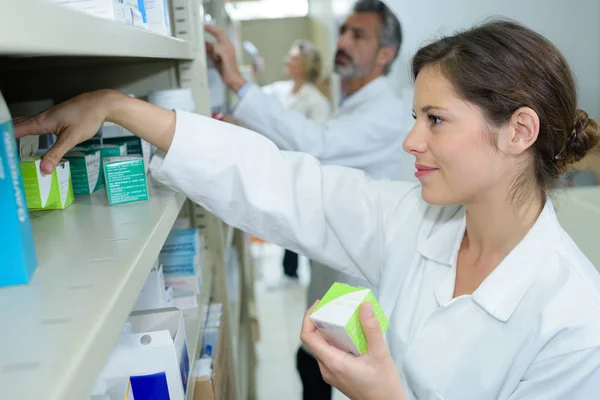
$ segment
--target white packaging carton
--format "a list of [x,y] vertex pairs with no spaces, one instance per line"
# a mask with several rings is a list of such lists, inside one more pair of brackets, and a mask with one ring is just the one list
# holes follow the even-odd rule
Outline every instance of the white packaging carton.
[[90,400],[134,400],[133,389],[129,378],[115,378],[117,379],[103,380],[98,380],[92,390]]
[[137,0],[53,0],[46,0],[46,1],[81,12],[96,16],[97,17],[114,20],[122,22],[127,22],[125,11],[126,7],[137,7]]
[[156,33],[168,36],[171,36],[171,29],[169,9],[169,4],[168,0],[143,0],[143,9],[141,9],[143,21],[146,23],[148,29]]
[[389,322],[372,292],[368,289],[343,284],[335,282],[321,300],[310,317],[315,324],[321,335],[325,337],[328,342],[339,349],[356,356],[363,354],[367,351],[367,341],[360,322],[359,311],[363,303],[370,302],[381,327],[382,333],[385,333],[389,326]]
[[181,310],[174,307],[156,310],[138,311],[131,314],[129,320],[131,324],[133,333],[121,335],[106,365],[100,375],[100,379],[107,381],[111,379],[130,377],[133,389],[133,395],[136,396],[152,385],[154,398],[160,399],[185,400],[190,365],[183,316]]
[[164,277],[162,265],[158,264],[158,259],[150,272],[134,306],[132,311],[137,311],[155,309],[164,308],[172,306],[172,289],[166,287]]

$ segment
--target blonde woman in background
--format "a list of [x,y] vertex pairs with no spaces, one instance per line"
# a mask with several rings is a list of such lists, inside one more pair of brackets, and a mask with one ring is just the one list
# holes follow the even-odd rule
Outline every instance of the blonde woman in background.
[[[263,92],[274,96],[287,108],[298,112],[316,122],[324,122],[329,118],[331,109],[328,99],[322,94],[316,86],[321,74],[321,57],[319,51],[312,42],[305,40],[297,40],[292,45],[285,59],[284,72],[290,79],[286,81],[278,81],[263,87]],[[298,283],[298,254],[286,249],[283,260],[283,274],[280,280],[269,283],[269,288],[274,289],[291,284]]]
[[276,96],[285,107],[298,112],[310,119],[317,122],[323,122],[328,119],[331,109],[328,99],[315,87],[321,74],[321,57],[319,51],[312,42],[305,40],[298,40],[293,43],[285,59],[284,72],[290,79],[286,81],[278,81],[263,87],[263,92]]

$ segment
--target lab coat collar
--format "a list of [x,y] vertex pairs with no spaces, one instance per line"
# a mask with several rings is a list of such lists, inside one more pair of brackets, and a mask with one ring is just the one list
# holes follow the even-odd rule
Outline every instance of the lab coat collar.
[[[465,207],[461,207],[448,221],[443,223],[439,229],[427,238],[419,243],[418,250],[421,255],[437,263],[451,267],[455,262],[466,227],[465,211]],[[442,209],[442,213],[446,211]]]
[[[551,201],[547,200],[543,210],[534,225],[523,239],[482,283],[472,295],[472,300],[493,317],[502,322],[508,321],[523,298],[538,277],[553,249],[559,245],[561,228],[557,218]],[[436,289],[435,296],[439,305],[443,304],[451,299],[454,288],[456,273],[456,260],[465,230],[465,213],[464,208],[448,222],[443,225],[441,229],[424,241],[419,247],[419,252],[425,257],[451,268]]]
[[369,83],[355,93],[348,97],[344,97],[340,105],[340,108],[346,108],[353,107],[359,104],[381,98],[386,92],[391,92],[389,83],[386,77],[380,76]]

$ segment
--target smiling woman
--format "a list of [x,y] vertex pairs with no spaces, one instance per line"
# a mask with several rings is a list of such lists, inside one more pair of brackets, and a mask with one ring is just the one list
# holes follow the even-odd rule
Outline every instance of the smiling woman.
[[[360,317],[369,343],[366,356],[352,357],[328,344],[318,333],[307,312],[301,336],[318,361],[325,378],[351,398],[361,400],[397,399],[584,400],[596,398],[600,390],[600,275],[559,224],[545,189],[567,166],[598,144],[599,124],[576,108],[574,84],[568,65],[556,48],[540,35],[516,23],[491,22],[431,44],[418,52],[414,60],[416,123],[403,148],[416,157],[421,185],[368,179],[361,170],[324,166],[308,154],[280,151],[269,139],[247,130],[193,114],[168,111],[109,90],[84,94],[15,126],[18,135],[56,133],[59,141],[44,157],[44,168],[54,165],[69,148],[94,135],[103,120],[116,122],[162,149],[150,165],[156,179],[179,190],[229,224],[342,271],[363,278],[379,289],[381,306],[390,319],[386,345],[371,308],[363,306]],[[345,34],[342,43],[354,49],[353,38]]]

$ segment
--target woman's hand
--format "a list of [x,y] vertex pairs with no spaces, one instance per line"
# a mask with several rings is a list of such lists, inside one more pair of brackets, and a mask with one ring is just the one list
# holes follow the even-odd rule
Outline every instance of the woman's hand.
[[15,119],[15,130],[17,138],[29,135],[37,135],[45,133],[52,133],[57,135],[57,142],[45,155],[41,163],[41,171],[50,174],[65,153],[84,141],[89,139],[97,133],[101,125],[106,119],[110,109],[108,102],[112,91],[103,90],[80,95],[32,117]]
[[398,371],[383,337],[378,321],[374,314],[370,303],[366,303],[361,306],[360,313],[361,323],[367,339],[368,347],[367,353],[359,357],[352,356],[330,345],[318,332],[310,317],[318,301],[307,312],[304,319],[301,336],[302,342],[309,347],[319,364],[322,375],[325,380],[353,400],[404,400],[406,397]]
[[94,136],[105,121],[117,123],[148,142],[165,151],[169,149],[174,136],[176,120],[174,112],[140,100],[135,99],[114,90],[101,90],[82,94],[32,117],[23,119],[15,119],[15,131],[18,138],[29,135],[37,135],[45,133],[52,133],[57,135],[57,142],[44,156],[41,163],[41,168],[44,173],[50,174],[62,157],[74,147]]

